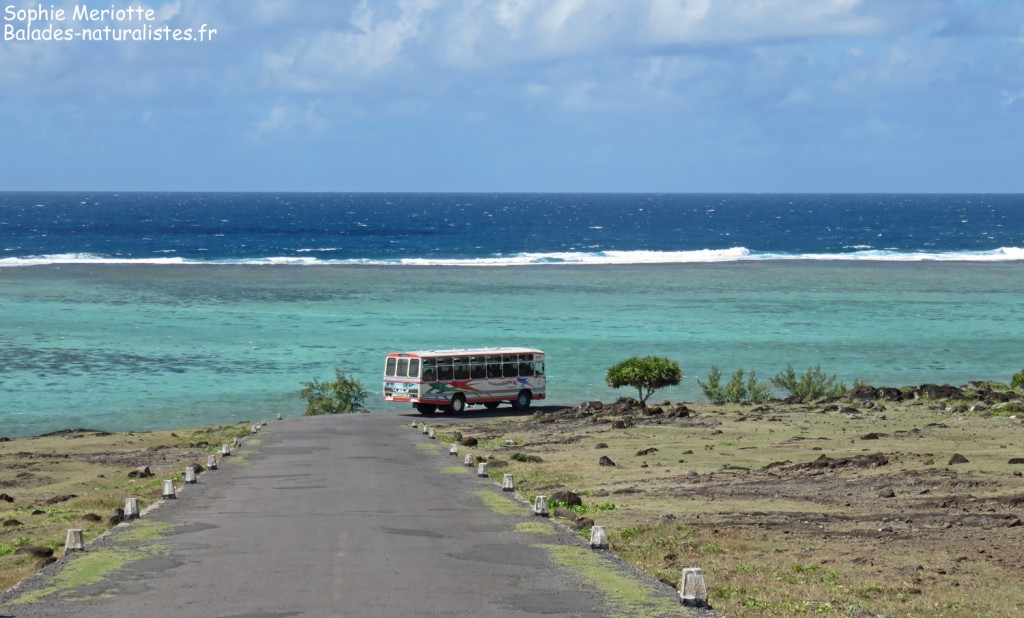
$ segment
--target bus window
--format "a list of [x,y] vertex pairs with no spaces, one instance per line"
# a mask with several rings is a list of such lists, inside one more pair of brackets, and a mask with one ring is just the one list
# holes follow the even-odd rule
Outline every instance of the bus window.
[[502,367],[500,363],[494,362],[496,363],[489,363],[487,366],[487,378],[491,379],[496,378],[502,378]]
[[531,354],[520,354],[518,358],[519,358],[519,362],[528,362],[533,361],[533,355]]
[[535,375],[538,376],[544,376],[544,363],[542,362],[538,362],[536,363],[535,364]]
[[512,377],[518,377],[518,363],[511,362],[503,365],[503,377],[507,378]]
[[436,360],[436,364],[439,366],[446,365],[452,365],[452,357],[438,357]]
[[396,375],[399,377],[404,377],[408,375],[408,368],[409,360],[406,358],[399,358],[398,361],[398,365]]
[[420,363],[420,359],[410,359],[409,364],[408,377],[419,377]]
[[434,367],[436,364],[436,359],[432,357],[426,357],[422,359],[422,365],[425,367]]
[[486,357],[486,363],[490,364],[493,363],[500,363],[502,358],[498,355],[490,355]]
[[397,359],[393,357],[388,357],[386,360],[386,366],[385,375],[391,377],[395,376],[396,362]]
[[533,363],[527,362],[519,362],[519,376],[524,377],[532,377],[534,374]]
[[463,364],[467,364],[468,362],[468,358],[466,357],[453,357],[451,360],[452,363],[456,365]]
[[506,355],[502,355],[502,361],[505,363],[513,362],[517,362],[518,360],[518,356],[514,354],[504,354]]
[[487,366],[483,364],[475,364],[471,366],[471,379],[482,379],[487,377],[487,373],[486,370]]
[[424,366],[422,380],[425,381],[432,381],[436,380],[436,368]]
[[469,365],[465,364],[456,364],[454,367],[454,379],[461,380],[465,380],[470,379],[470,370]]
[[442,366],[437,366],[437,372],[438,380],[444,381],[453,379],[453,369],[451,365],[446,365]]

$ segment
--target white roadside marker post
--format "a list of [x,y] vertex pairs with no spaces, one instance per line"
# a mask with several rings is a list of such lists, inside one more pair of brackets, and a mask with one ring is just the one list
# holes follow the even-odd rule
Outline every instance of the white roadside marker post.
[[127,521],[141,517],[137,498],[130,497],[126,499],[124,509],[123,520]]
[[535,504],[533,510],[535,516],[548,517],[549,515],[547,496],[537,495],[535,500]]
[[176,497],[175,489],[173,480],[169,479],[165,479],[163,483],[162,495],[164,499],[175,499]]
[[505,473],[503,476],[502,491],[507,492],[514,491],[514,484],[513,475],[510,473]]
[[707,607],[707,590],[703,574],[700,568],[691,567],[682,569],[680,591],[680,600],[684,606],[693,607]]
[[67,533],[65,549],[65,555],[76,551],[84,551],[83,530],[81,529],[69,529]]
[[590,544],[591,549],[609,549],[609,541],[608,536],[603,526],[595,526],[591,527]]

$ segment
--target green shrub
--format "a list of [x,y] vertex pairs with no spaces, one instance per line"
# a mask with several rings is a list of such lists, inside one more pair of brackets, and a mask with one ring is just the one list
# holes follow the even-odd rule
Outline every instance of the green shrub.
[[1010,385],[1011,388],[1015,389],[1024,387],[1024,369],[1013,376]]
[[721,376],[721,371],[716,365],[712,365],[707,377],[707,383],[698,379],[697,381],[703,392],[705,397],[712,403],[724,403],[726,400],[723,390],[720,384]]
[[678,385],[682,381],[683,375],[678,363],[664,357],[647,356],[630,358],[616,364],[607,371],[605,378],[608,385],[616,389],[622,386],[631,386],[638,389],[639,400],[645,404],[647,400],[654,391],[662,387]]
[[346,377],[341,370],[336,369],[336,379],[331,382],[323,382],[316,378],[307,382],[302,382],[303,387],[299,392],[299,396],[307,400],[305,415],[309,416],[327,414],[352,413],[365,410],[364,403],[369,393],[355,377]]
[[761,403],[770,399],[773,394],[769,383],[761,382],[756,379],[756,372],[752,371],[744,382],[744,372],[742,368],[737,369],[728,383],[722,388],[721,383],[721,372],[717,366],[713,365],[707,377],[707,382],[698,380],[706,398],[713,403],[735,403],[748,402]]
[[840,396],[848,392],[844,383],[838,382],[835,375],[829,376],[821,370],[820,364],[812,368],[808,368],[802,376],[797,375],[791,364],[787,364],[787,369],[769,380],[772,385],[786,392],[790,396],[795,396],[805,400],[810,400]]
[[510,459],[521,462],[539,463],[544,461],[541,457],[536,455],[530,455],[520,452],[514,452],[510,457]]

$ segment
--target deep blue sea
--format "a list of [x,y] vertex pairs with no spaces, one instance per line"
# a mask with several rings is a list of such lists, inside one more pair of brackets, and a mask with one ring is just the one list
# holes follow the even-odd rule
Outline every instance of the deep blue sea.
[[551,403],[627,395],[603,385],[606,367],[632,354],[661,354],[679,360],[686,376],[682,385],[655,395],[655,399],[701,400],[698,382],[714,363],[727,373],[740,366],[767,379],[791,363],[799,369],[817,364],[849,383],[859,378],[887,386],[992,379],[1007,381],[1024,363],[1024,195],[435,194],[69,193],[0,193],[0,436],[29,435],[69,427],[121,430],[187,426],[301,413],[299,381],[332,376],[335,366],[361,379],[373,393],[373,409],[406,409],[379,401],[380,375],[385,353],[407,349],[524,345],[546,350]]

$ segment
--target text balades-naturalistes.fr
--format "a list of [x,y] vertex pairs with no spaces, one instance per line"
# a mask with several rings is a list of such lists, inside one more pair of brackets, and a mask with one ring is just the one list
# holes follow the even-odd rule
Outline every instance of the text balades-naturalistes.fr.
[[[196,36],[191,28],[180,29],[153,26],[157,19],[155,9],[140,6],[93,8],[86,4],[77,4],[69,10],[51,5],[47,8],[40,4],[32,8],[19,8],[9,5],[3,10],[4,32],[4,41],[58,41],[90,38],[98,32],[108,31],[104,39],[110,40],[110,24],[128,28],[124,32],[131,32],[134,39],[163,40],[195,40]],[[210,32],[204,25],[203,32]],[[91,31],[95,28],[100,28],[95,32]]]

